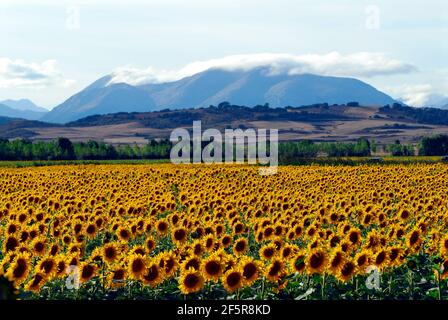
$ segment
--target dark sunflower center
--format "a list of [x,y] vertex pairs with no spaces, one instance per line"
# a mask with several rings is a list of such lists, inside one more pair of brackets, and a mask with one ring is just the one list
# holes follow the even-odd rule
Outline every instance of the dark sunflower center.
[[133,261],[132,266],[132,271],[136,273],[141,272],[143,270],[144,266],[144,264],[142,260],[141,259],[137,259]]
[[216,261],[209,261],[206,265],[205,267],[206,271],[208,274],[213,276],[219,274],[221,268],[220,264]]
[[184,283],[185,287],[190,288],[194,288],[199,284],[200,280],[195,274],[188,274],[185,278]]
[[234,287],[238,285],[240,283],[241,279],[241,275],[237,272],[233,272],[229,274],[227,278],[227,283],[230,287]]
[[323,263],[324,258],[322,254],[320,253],[316,253],[312,255],[310,259],[310,266],[314,269],[319,268]]
[[253,263],[249,263],[245,265],[243,269],[243,274],[244,278],[249,279],[251,279],[255,274],[257,270],[256,266]]

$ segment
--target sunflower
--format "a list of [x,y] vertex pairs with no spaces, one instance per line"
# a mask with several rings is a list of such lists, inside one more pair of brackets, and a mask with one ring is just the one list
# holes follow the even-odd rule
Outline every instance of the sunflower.
[[233,247],[233,252],[237,255],[243,255],[248,249],[248,241],[244,238],[239,238],[235,243]]
[[304,253],[300,252],[299,253],[295,255],[295,256],[291,261],[291,269],[298,273],[303,273],[306,267],[306,262],[305,264],[306,257]]
[[337,277],[340,280],[344,282],[346,282],[351,279],[353,275],[354,275],[356,270],[356,266],[354,262],[350,261],[345,261],[342,265],[342,266],[338,272]]
[[67,267],[68,265],[66,261],[66,259],[63,255],[59,255],[55,257],[57,265],[56,268],[56,277],[61,277],[66,274]]
[[103,252],[101,248],[100,247],[96,247],[92,252],[89,258],[90,261],[94,262],[99,264],[103,262]]
[[204,282],[204,280],[202,276],[199,271],[194,270],[193,268],[188,268],[190,269],[184,270],[182,271],[179,280],[179,288],[182,294],[187,294],[194,293],[199,291],[203,288]]
[[275,282],[279,280],[284,276],[286,275],[285,268],[285,264],[283,260],[279,258],[273,258],[269,265],[266,268],[265,272],[265,276],[268,281]]
[[223,272],[223,267],[221,262],[221,258],[216,254],[212,254],[204,260],[203,260],[201,268],[202,273],[206,281],[207,280],[216,281],[219,279]]
[[232,293],[243,286],[244,279],[242,273],[239,269],[238,269],[233,268],[229,270],[222,276],[221,281],[223,285],[227,292]]
[[151,261],[146,269],[146,270],[142,276],[142,280],[145,285],[149,285],[151,288],[155,287],[163,281],[163,272],[159,267],[158,263],[154,261]]
[[116,243],[111,242],[106,244],[102,247],[102,254],[103,260],[109,263],[113,263],[118,257],[118,248]]
[[74,253],[67,255],[67,262],[68,266],[79,266],[80,264],[80,259],[78,255],[79,254]]
[[45,255],[47,247],[46,240],[42,237],[41,236],[37,238],[31,243],[31,247],[34,255],[38,256],[42,256]]
[[230,235],[224,235],[221,239],[221,245],[225,248],[229,247],[231,245],[232,239]]
[[44,275],[40,273],[36,273],[25,286],[24,289],[27,291],[32,291],[30,292],[38,293],[46,281],[45,279],[45,275]]
[[380,270],[388,265],[388,257],[387,252],[383,249],[382,249],[372,256],[372,261]]
[[191,247],[192,254],[196,256],[201,256],[204,252],[205,250],[201,240],[199,239],[198,239],[194,241]]
[[123,241],[128,242],[131,237],[131,233],[128,228],[124,227],[119,227],[117,231],[117,235],[120,240]]
[[239,222],[235,224],[233,228],[233,234],[236,235],[242,234],[245,230],[244,224],[240,222]]
[[215,244],[214,237],[213,235],[208,235],[204,238],[203,242],[205,249],[207,252],[211,252],[215,248]]
[[354,261],[358,271],[364,273],[365,271],[368,266],[370,260],[370,256],[368,251],[361,251],[355,255]]
[[144,247],[140,245],[139,245],[132,247],[132,249],[130,250],[130,254],[137,254],[143,256],[147,255],[146,254],[146,251]]
[[164,236],[168,233],[169,227],[169,226],[168,222],[164,219],[161,219],[157,221],[156,225],[156,229],[157,231],[160,236]]
[[406,209],[402,209],[399,213],[398,215],[399,217],[402,221],[406,221],[409,217],[412,214]]
[[181,244],[185,242],[187,239],[187,231],[182,227],[178,227],[180,228],[176,228],[172,231],[171,238],[172,236],[172,241],[177,244]]
[[15,256],[13,261],[5,275],[10,281],[13,281],[16,287],[20,285],[27,277],[30,271],[31,262],[29,254],[20,253]]
[[49,254],[53,256],[55,256],[59,253],[60,249],[59,245],[56,243],[55,243],[51,246]]
[[199,271],[201,267],[201,261],[198,257],[194,256],[189,256],[191,257],[187,257],[182,263],[181,266],[182,270],[186,270],[185,271],[191,268],[195,270],[195,271]]
[[6,252],[6,253],[15,251],[15,250],[19,245],[19,241],[15,236],[11,235],[10,237],[9,235],[3,243],[3,251]]
[[149,237],[148,237],[145,242],[146,248],[148,251],[148,253],[152,252],[155,248],[156,246],[156,242],[153,238]]
[[396,266],[402,263],[403,257],[403,253],[404,251],[401,247],[395,246],[388,249],[388,261],[390,266]]
[[339,249],[335,249],[331,254],[329,260],[329,270],[333,272],[335,274],[339,273],[338,272],[342,267],[344,263],[344,255],[343,251]]
[[347,236],[347,240],[349,241],[351,245],[356,246],[360,244],[362,237],[360,230],[356,229],[352,229],[348,234]]
[[215,233],[217,237],[220,237],[223,233],[225,230],[224,225],[220,224],[217,224],[215,227]]
[[419,229],[415,228],[407,235],[406,239],[406,243],[408,248],[415,252],[419,250],[422,242],[421,232]]
[[11,235],[13,235],[19,232],[20,228],[20,225],[19,225],[14,222],[9,222],[5,227],[6,234]]
[[80,283],[84,283],[88,281],[93,278],[96,274],[97,268],[95,265],[90,263],[86,261],[86,262],[81,263],[79,270],[80,270],[79,275],[79,281]]
[[276,250],[275,245],[271,243],[272,244],[268,244],[260,248],[259,253],[259,255],[262,259],[267,260],[271,259],[272,258],[276,255]]
[[312,249],[307,258],[306,263],[307,273],[312,274],[318,273],[319,274],[323,273],[327,265],[328,261],[327,254],[324,250],[320,249]]
[[252,258],[248,256],[243,256],[240,261],[239,266],[242,272],[243,276],[244,285],[249,286],[251,286],[259,277],[262,271],[260,263]]
[[124,286],[126,282],[126,269],[120,266],[111,271],[111,273],[109,274],[107,279],[109,287],[115,288],[119,288]]
[[37,271],[42,273],[45,276],[46,280],[51,280],[55,275],[57,271],[57,263],[54,257],[50,256],[41,259],[37,266]]
[[137,254],[132,254],[127,258],[128,264],[127,273],[128,273],[131,279],[137,280],[141,279],[141,278],[147,267],[147,262],[145,258],[141,255]]
[[172,252],[164,252],[164,253],[160,255],[159,261],[159,265],[162,269],[163,267],[163,271],[165,278],[173,277],[176,272],[178,267],[178,263],[177,263],[175,254]]
[[281,251],[281,256],[283,259],[287,259],[294,255],[298,250],[297,246],[288,244],[284,246]]
[[224,273],[233,268],[236,267],[237,263],[236,257],[230,254],[226,254],[224,251],[221,255],[222,262],[224,265]]
[[93,223],[89,224],[88,224],[85,229],[85,233],[89,239],[94,239],[97,231],[97,226]]
[[73,244],[68,247],[68,253],[71,254],[77,254],[81,255],[83,253],[83,249],[81,245],[79,244]]

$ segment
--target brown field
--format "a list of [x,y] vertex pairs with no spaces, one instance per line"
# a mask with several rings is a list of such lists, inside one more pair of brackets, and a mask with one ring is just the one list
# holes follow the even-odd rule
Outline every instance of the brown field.
[[[384,119],[357,119],[357,120],[310,123],[293,121],[266,121],[232,122],[231,127],[236,128],[241,124],[248,128],[265,129],[271,129],[275,128],[279,130],[279,136],[281,141],[292,140],[309,139],[319,141],[351,141],[363,137],[375,140],[380,143],[389,143],[398,139],[406,143],[416,143],[424,136],[435,134],[448,134],[448,126],[428,125],[417,125],[413,123]],[[145,127],[138,123],[130,122],[131,123],[86,127],[60,127],[38,128],[28,128],[35,133],[32,140],[51,140],[63,136],[75,141],[85,141],[90,139],[99,140],[114,144],[125,144],[132,143],[143,144],[147,142],[147,138],[168,138],[173,128],[159,129]],[[393,124],[408,124],[409,128],[392,128]],[[384,128],[376,129],[388,125],[392,127],[388,129]]]

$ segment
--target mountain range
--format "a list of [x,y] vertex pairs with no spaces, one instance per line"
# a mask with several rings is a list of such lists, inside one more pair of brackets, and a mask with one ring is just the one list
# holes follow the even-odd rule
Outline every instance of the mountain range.
[[40,120],[56,123],[67,123],[90,115],[123,112],[146,112],[167,109],[181,109],[195,107],[206,107],[225,101],[230,101],[235,104],[246,105],[268,104],[272,107],[307,105],[317,103],[342,104],[351,101],[356,101],[363,105],[375,105],[380,106],[396,102],[393,98],[369,85],[357,79],[306,74],[293,75],[285,74],[272,75],[267,67],[261,67],[246,71],[231,71],[219,69],[212,69],[172,82],[138,85],[133,85],[113,82],[113,75],[102,77],[43,116]]
[[0,101],[0,116],[4,117],[17,118],[21,118],[29,120],[36,120],[42,118],[48,111],[47,109],[40,107],[36,105],[31,101],[27,99],[14,100],[8,99],[10,100],[6,100]]
[[[30,120],[39,120],[51,123],[66,123],[94,115],[108,114],[122,112],[145,112],[158,111],[166,109],[181,109],[206,107],[228,101],[238,105],[263,105],[267,103],[272,107],[299,106],[321,103],[336,104],[344,104],[354,100],[364,106],[382,106],[395,103],[397,100],[362,81],[352,78],[324,76],[309,74],[273,74],[268,67],[260,67],[249,70],[236,70],[210,69],[176,81],[135,85],[117,81],[114,74],[107,75],[97,80],[50,111],[37,106],[28,99],[0,101],[0,116],[14,118],[20,118]],[[438,108],[448,108],[448,98],[441,96],[430,101],[428,106]]]

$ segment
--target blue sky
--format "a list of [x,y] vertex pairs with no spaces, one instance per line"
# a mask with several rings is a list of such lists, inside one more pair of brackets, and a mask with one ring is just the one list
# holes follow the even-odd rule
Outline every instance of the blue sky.
[[55,0],[0,0],[0,99],[30,98],[38,104],[50,109],[100,77],[113,72],[130,83],[138,81],[167,81],[202,70],[206,66],[223,65],[227,67],[250,65],[253,58],[258,63],[276,64],[278,58],[282,64],[295,69],[326,74],[354,76],[371,84],[396,98],[402,97],[414,105],[428,104],[442,96],[448,96],[448,2],[440,0],[412,1],[383,1],[343,0],[338,1],[232,0],[158,0],[130,0],[124,1],[108,0],[75,1]]

